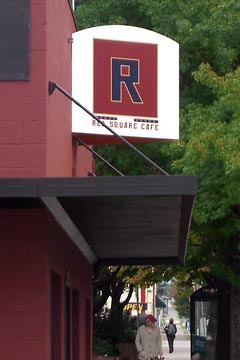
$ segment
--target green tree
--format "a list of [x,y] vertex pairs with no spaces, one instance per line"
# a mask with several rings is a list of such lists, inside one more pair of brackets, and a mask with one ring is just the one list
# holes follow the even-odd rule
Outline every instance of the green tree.
[[[240,286],[239,272],[240,268],[240,243],[239,238],[240,192],[239,188],[240,164],[239,152],[240,126],[239,118],[240,108],[239,94],[240,84],[240,44],[239,40],[240,26],[240,5],[234,0],[197,0],[193,1],[175,0],[124,0],[120,2],[112,0],[90,1],[77,8],[77,17],[81,28],[106,24],[123,24],[143,27],[156,31],[180,42],[180,141],[139,144],[140,149],[171,174],[192,174],[198,176],[198,194],[193,214],[187,257],[185,266],[169,267],[158,270],[165,274],[184,279],[189,284],[196,279],[209,284],[216,283],[222,290],[222,301],[227,307],[229,300],[228,287],[231,287],[232,304],[231,311],[235,320],[235,327],[240,328],[239,310]],[[121,145],[98,147],[99,152],[127,175],[155,173],[147,166],[143,165],[135,155]],[[221,335],[228,337],[230,318],[220,319]],[[233,340],[231,352],[231,359],[237,358],[239,351],[239,344]],[[221,359],[229,359],[229,352],[221,346],[227,341],[221,341],[219,349]],[[97,168],[99,174],[107,174],[105,169],[98,163]],[[231,312],[225,310],[224,316]]]
[[186,284],[183,280],[181,281],[176,281],[175,278],[172,282],[172,287],[176,288],[175,289],[175,298],[174,296],[175,302],[175,307],[178,312],[179,316],[182,318],[190,318],[190,294],[191,296],[193,290],[191,285],[186,285]]
[[[240,57],[240,46],[237,35],[240,29],[239,7],[234,0],[222,1],[208,0],[203,3],[199,0],[190,3],[185,1],[170,0],[133,0],[127,1],[100,0],[88,2],[77,8],[77,16],[80,26],[84,27],[107,24],[125,24],[146,27],[172,38],[180,43],[181,55],[180,59],[181,97],[181,137],[179,142],[147,143],[138,145],[143,151],[170,173],[194,174],[198,177],[199,185],[198,197],[194,210],[192,233],[193,245],[200,245],[204,239],[204,245],[200,250],[207,262],[200,264],[208,266],[211,262],[213,252],[222,263],[220,253],[225,254],[230,251],[223,244],[219,245],[218,238],[224,235],[218,231],[226,231],[228,223],[224,218],[224,226],[219,227],[217,220],[223,219],[223,210],[230,222],[228,229],[238,234],[237,215],[235,221],[227,216],[233,204],[229,204],[226,194],[231,195],[233,202],[237,200],[235,194],[238,171],[238,96],[238,71],[237,67]],[[156,171],[142,163],[136,155],[121,145],[99,147],[105,156],[122,170],[127,175],[152,173]],[[200,249],[195,248],[190,256],[199,267],[198,255]],[[214,243],[214,237],[219,249],[213,248],[212,254],[208,242]],[[100,175],[106,173],[101,164],[97,164]],[[230,179],[229,167],[235,167],[235,172]],[[121,152],[115,151],[114,147],[121,148]],[[214,272],[219,267],[214,265]],[[217,193],[212,190],[218,188]],[[203,231],[206,235],[202,237]],[[228,280],[233,281],[232,277]]]
[[[114,267],[106,266],[99,266],[94,268],[93,289],[94,292],[93,297],[94,329],[95,339],[99,339],[103,341],[107,339],[109,340],[109,344],[113,346],[117,343],[124,340],[124,333],[127,327],[127,323],[123,317],[123,311],[124,307],[130,300],[133,290],[133,284],[124,280],[124,269],[119,266]],[[111,307],[109,312],[103,313],[103,307],[110,296],[111,300]],[[127,294],[124,300],[121,300],[121,296],[126,290]]]

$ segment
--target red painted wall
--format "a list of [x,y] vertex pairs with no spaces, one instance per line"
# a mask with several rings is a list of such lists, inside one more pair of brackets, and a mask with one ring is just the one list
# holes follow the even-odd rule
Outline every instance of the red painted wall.
[[0,226],[1,230],[0,245],[0,279],[1,283],[0,302],[0,359],[16,360],[21,358],[28,360],[33,359],[38,360],[47,359],[47,351],[46,342],[48,330],[48,319],[46,311],[48,309],[47,288],[48,284],[46,280],[47,261],[46,242],[43,236],[41,222],[39,222],[40,216],[37,211],[10,210],[0,210]]
[[[79,359],[90,359],[91,353],[86,354],[86,344],[88,341],[85,326],[86,319],[91,318],[92,311],[86,313],[86,302],[90,301],[92,305],[92,269],[83,256],[82,256],[73,243],[69,243],[65,236],[62,236],[57,228],[54,229],[54,225],[51,220],[49,224],[53,234],[59,233],[57,237],[50,234],[50,248],[49,259],[50,269],[60,275],[62,280],[62,298],[64,299],[64,290],[65,280],[69,275],[69,280],[72,288],[79,290],[79,326],[80,324],[79,333]],[[61,346],[62,350],[62,354],[65,354],[65,345],[64,341],[65,337],[65,328],[63,325],[62,332],[62,342]],[[64,317],[64,301],[62,303],[63,308],[62,313]],[[92,331],[92,320],[89,325]],[[89,342],[92,342],[91,337]],[[61,320],[64,322],[64,318]]]
[[31,5],[30,61],[30,81],[0,81],[0,150],[0,177],[14,176],[19,177],[27,176],[32,177],[41,176],[45,176],[46,172],[46,158],[45,154],[46,140],[46,110],[45,99],[47,94],[46,81],[44,75],[46,72],[46,37],[44,27],[46,12],[45,0],[32,0]]
[[[57,91],[52,96],[48,96],[48,81],[54,81],[71,93],[71,33],[77,31],[68,0],[31,0],[30,19],[30,81],[0,81],[0,177],[29,177],[72,176],[73,163],[72,156],[71,111],[71,102]],[[92,169],[92,161],[85,163],[82,171],[77,175],[81,176]]]
[[91,267],[73,243],[69,242],[59,227],[45,210],[0,210],[0,226],[1,230],[0,245],[0,279],[1,283],[0,302],[0,359],[15,360],[46,360],[50,360],[51,339],[50,322],[51,318],[50,309],[51,304],[50,281],[51,271],[55,271],[61,277],[61,319],[60,319],[62,334],[60,343],[61,353],[59,360],[65,360],[65,291],[65,279],[68,271],[71,286],[78,290],[80,295],[79,304],[80,325],[79,333],[80,355],[79,359],[85,359],[85,318],[89,315],[85,313],[85,302],[92,298],[91,281]]
[[95,167],[93,157],[92,158],[92,153],[84,147],[77,144],[76,143],[73,147],[73,176],[79,177],[80,176],[88,176],[91,174],[95,174]]
[[[46,82],[52,81],[57,83],[71,94],[71,41],[72,33],[76,31],[72,16],[70,13],[68,1],[64,0],[47,1],[46,33],[47,65],[46,78]],[[47,101],[47,150],[46,154],[47,158],[47,168],[46,170],[47,176],[72,176],[72,145],[71,122],[71,101],[61,94],[57,89],[52,96],[48,96]]]
[[[93,172],[93,167],[92,154],[83,147],[75,144],[77,156],[73,158],[72,146],[71,101],[56,89],[54,94],[47,97],[47,153],[46,176],[88,176],[88,172]],[[72,33],[77,31],[72,16],[69,12],[69,8],[68,1],[64,0],[58,1],[47,1],[47,67],[46,76],[47,82],[51,81],[56,83],[66,90],[71,95],[72,67]]]
[[[79,294],[79,331],[74,337],[74,355],[79,354],[79,359],[90,359],[91,355],[87,347],[91,348],[91,339],[86,339],[87,332],[91,334],[91,314],[92,294],[91,277],[92,269],[77,247],[69,240],[49,214],[42,209],[0,209],[0,279],[1,283],[0,300],[0,359],[15,360],[49,360],[51,353],[51,273],[56,273],[60,278],[60,353],[58,360],[65,360],[65,286],[66,274],[69,273],[71,285]],[[31,0],[30,37],[30,81],[0,81],[0,177],[37,177],[60,176],[87,176],[93,167],[92,156],[85,149],[72,147],[71,121],[71,102],[56,90],[51,97],[48,93],[49,80],[56,82],[71,93],[71,33],[76,31],[68,0]],[[73,295],[75,307],[78,301]],[[75,329],[78,325],[75,321],[73,325]],[[77,337],[79,341],[79,351],[77,347]]]
[[[145,303],[146,301],[146,289],[145,288],[141,288],[141,301],[140,299],[141,303]],[[145,313],[145,310],[142,310],[141,313]]]

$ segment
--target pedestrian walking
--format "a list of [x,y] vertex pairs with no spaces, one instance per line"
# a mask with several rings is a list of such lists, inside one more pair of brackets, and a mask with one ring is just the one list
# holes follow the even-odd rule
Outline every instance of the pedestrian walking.
[[139,360],[151,360],[164,359],[163,354],[162,348],[162,344],[160,330],[155,324],[157,320],[153,315],[148,315],[143,325],[139,327],[136,336],[135,342],[138,353]]
[[173,346],[176,333],[177,333],[177,328],[172,317],[171,319],[170,317],[169,324],[166,325],[164,329],[168,340],[169,349],[169,353],[172,353],[174,350],[174,346]]

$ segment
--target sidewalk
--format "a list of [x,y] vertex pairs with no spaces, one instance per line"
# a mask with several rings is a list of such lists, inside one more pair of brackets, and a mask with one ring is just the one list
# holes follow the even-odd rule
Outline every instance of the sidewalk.
[[168,314],[166,318],[166,322],[168,323],[169,319],[173,317],[175,323],[177,327],[177,332],[176,337],[174,341],[174,351],[173,353],[169,353],[167,338],[164,332],[162,335],[163,351],[165,358],[165,360],[190,360],[190,335],[186,333],[181,329],[179,321],[178,314],[175,310],[170,304],[168,308]]

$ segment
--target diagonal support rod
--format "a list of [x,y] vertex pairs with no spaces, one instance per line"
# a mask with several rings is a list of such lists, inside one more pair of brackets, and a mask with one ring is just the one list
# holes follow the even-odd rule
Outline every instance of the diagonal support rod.
[[125,175],[121,172],[109,162],[105,159],[93,149],[88,146],[84,141],[79,138],[76,138],[76,141],[80,143],[82,145],[89,151],[93,154],[97,156],[100,159],[107,165],[112,169],[120,175],[123,176]]
[[116,137],[123,143],[127,145],[130,148],[137,153],[148,163],[157,170],[164,175],[170,175],[166,172],[159,166],[133,145],[123,137],[117,133],[113,130],[96,116],[92,113],[75,99],[66,91],[60,86],[56,83],[52,82],[49,82],[49,95],[52,95],[55,89],[57,89],[78,106],[99,123],[103,126]]

